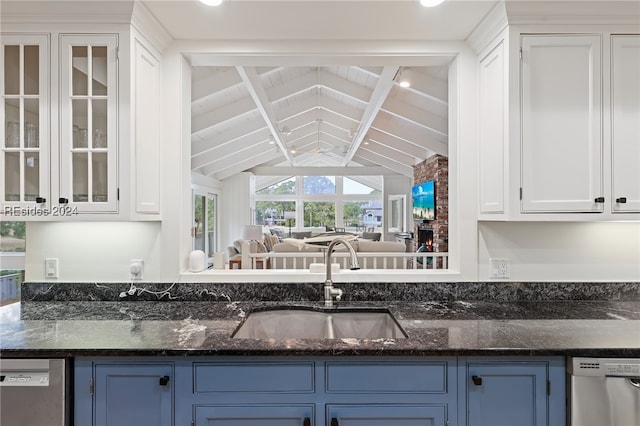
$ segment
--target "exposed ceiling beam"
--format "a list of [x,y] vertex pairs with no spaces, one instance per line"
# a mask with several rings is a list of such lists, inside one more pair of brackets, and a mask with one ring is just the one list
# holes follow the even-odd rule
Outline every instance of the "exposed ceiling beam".
[[[394,161],[388,158],[370,151],[359,150],[358,153],[357,158],[363,158],[381,166],[394,172],[398,174],[404,175],[409,177],[413,177],[413,167]],[[388,172],[383,174],[389,174]]]
[[318,175],[334,176],[339,175],[347,176],[352,175],[358,176],[373,175],[382,175],[389,174],[387,170],[383,167],[376,166],[364,167],[344,167],[340,166],[336,167],[300,167],[278,166],[258,166],[249,170],[256,175],[273,176],[291,176]]
[[396,66],[385,66],[381,74],[378,83],[374,89],[368,104],[363,115],[352,145],[348,152],[346,153],[343,165],[347,165],[353,157],[366,136],[369,129],[392,88],[394,84],[394,78],[400,68]]
[[262,84],[255,68],[251,67],[247,67],[237,66],[236,68],[242,79],[245,83],[250,94],[268,127],[278,147],[287,160],[293,165],[293,159],[291,155],[288,151],[283,139],[281,132],[278,126],[277,118],[272,110],[271,103]]

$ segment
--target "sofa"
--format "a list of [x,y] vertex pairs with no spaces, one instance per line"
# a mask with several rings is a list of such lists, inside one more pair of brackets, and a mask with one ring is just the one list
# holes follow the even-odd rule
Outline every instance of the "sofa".
[[[306,245],[302,247],[286,242],[282,242],[274,245],[271,251],[273,253],[287,253],[292,255],[284,257],[270,256],[270,269],[308,269],[311,263],[324,263],[325,249],[320,246]],[[405,243],[382,241],[357,240],[350,242],[357,253],[404,253],[406,249]],[[393,256],[375,256],[359,257],[359,261],[362,269],[406,269],[407,265],[406,259],[396,258],[395,266],[393,260]],[[348,269],[349,265],[349,261],[348,257],[335,256],[334,261],[340,264],[341,269]],[[345,252],[348,250],[344,246],[338,245],[335,252]]]

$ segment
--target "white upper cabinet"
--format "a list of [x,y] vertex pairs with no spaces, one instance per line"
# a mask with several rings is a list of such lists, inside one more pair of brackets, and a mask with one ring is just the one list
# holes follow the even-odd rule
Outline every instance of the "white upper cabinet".
[[505,30],[478,52],[479,78],[479,220],[571,221],[640,220],[640,202],[640,35],[595,31],[591,33],[552,33],[515,27]]
[[613,212],[640,212],[640,35],[613,35],[611,39],[611,144],[612,194],[610,202]]
[[60,35],[60,83],[59,92],[60,114],[60,142],[59,146],[60,166],[59,174],[60,178],[59,203],[68,205],[80,213],[118,213],[117,162],[117,78],[118,62],[117,57],[118,39],[117,34],[91,35],[64,35]]
[[48,209],[51,205],[49,178],[49,96],[49,38],[45,35],[1,35],[0,67],[2,74],[0,81],[0,91],[2,98],[0,105],[0,117],[4,117],[0,132],[0,145],[2,149],[0,157],[0,167],[1,173],[0,198],[3,217],[22,216],[25,208]]
[[50,31],[43,23],[42,32],[27,33],[13,32],[2,33],[0,62],[3,127],[0,131],[0,219],[20,221],[129,220],[160,220],[160,158],[161,54],[136,30],[131,32],[103,24],[103,30],[87,34],[77,31],[71,26],[65,31]]
[[601,40],[600,36],[550,35],[522,36],[521,49],[521,181],[522,212],[603,212],[605,199],[602,179]]

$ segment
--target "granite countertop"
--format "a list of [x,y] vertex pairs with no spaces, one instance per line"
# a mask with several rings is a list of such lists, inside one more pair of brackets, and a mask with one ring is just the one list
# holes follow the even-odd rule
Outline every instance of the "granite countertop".
[[33,300],[0,308],[0,356],[5,357],[143,356],[254,355],[440,355],[456,356],[477,355],[559,355],[625,357],[640,357],[640,302],[620,300],[614,301],[586,300],[537,301],[357,301],[341,302],[340,307],[384,307],[389,309],[409,336],[403,339],[302,339],[272,340],[231,338],[231,334],[251,309],[267,306],[297,305],[320,307],[318,302],[298,301],[294,302],[232,301],[226,296],[224,301],[127,301],[37,301]]

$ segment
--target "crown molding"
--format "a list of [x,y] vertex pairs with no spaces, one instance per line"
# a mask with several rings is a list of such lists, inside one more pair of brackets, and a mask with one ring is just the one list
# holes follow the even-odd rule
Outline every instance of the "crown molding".
[[2,0],[2,11],[0,21],[4,24],[88,24],[92,23],[129,24],[131,20],[131,16],[134,2],[130,0],[126,1],[106,1],[102,0],[90,1],[28,1]]
[[509,23],[504,1],[498,2],[474,29],[466,40],[469,45],[476,54],[478,54],[500,35],[507,28]]
[[509,1],[505,2],[506,11],[510,25],[624,25],[636,25],[640,32],[640,3],[636,0],[609,0],[605,1],[599,0],[589,1],[577,0],[569,1],[565,0],[559,1],[533,1],[529,0],[519,1]]
[[157,49],[162,52],[170,45],[173,39],[169,33],[141,2],[136,1],[134,5],[131,20],[131,25]]

